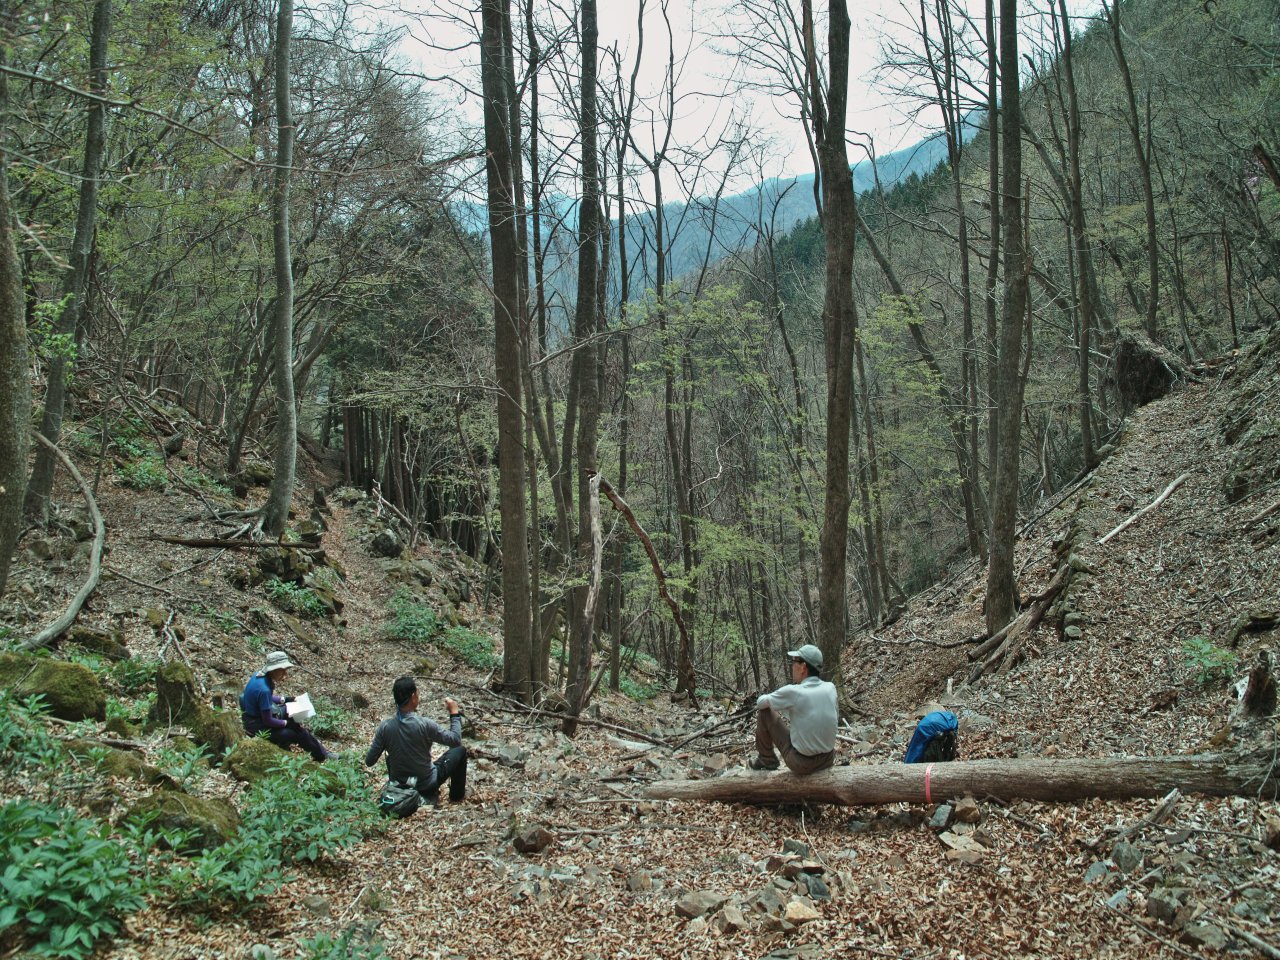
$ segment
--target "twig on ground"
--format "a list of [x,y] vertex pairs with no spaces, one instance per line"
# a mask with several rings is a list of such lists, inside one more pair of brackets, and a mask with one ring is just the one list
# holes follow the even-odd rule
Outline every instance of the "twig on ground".
[[1234,935],[1244,940],[1260,952],[1274,960],[1280,960],[1280,950],[1266,941],[1247,931],[1233,924],[1223,923],[1226,928]]
[[1133,524],[1146,513],[1158,507],[1190,477],[1190,473],[1183,473],[1168,485],[1158,497],[1145,507],[1135,513],[1102,537],[1096,542],[1100,545],[1104,544],[1113,537]]
[[1196,958],[1198,954],[1191,952],[1168,938],[1164,937],[1132,917],[1100,900],[1099,904],[1110,913],[1127,921],[1139,930],[1173,950],[1187,957]]
[[90,488],[70,458],[54,444],[37,431],[32,431],[31,436],[49,449],[66,468],[76,483],[86,501],[94,526],[94,537],[89,560],[89,568],[85,581],[62,615],[34,637],[20,645],[18,649],[33,650],[46,646],[70,627],[74,622],[85,602],[97,587],[101,572],[101,561],[105,537],[105,527],[102,516]]

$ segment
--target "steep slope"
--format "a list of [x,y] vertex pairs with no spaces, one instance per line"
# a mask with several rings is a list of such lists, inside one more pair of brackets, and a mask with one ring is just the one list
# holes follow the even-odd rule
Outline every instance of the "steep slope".
[[[924,804],[877,809],[771,809],[646,801],[638,793],[649,780],[716,774],[746,759],[748,721],[718,703],[697,716],[684,707],[603,696],[576,741],[559,735],[553,717],[532,715],[487,690],[488,675],[445,650],[390,638],[385,629],[404,560],[376,560],[370,549],[384,518],[356,493],[330,496],[323,547],[346,570],[341,617],[291,627],[257,594],[228,584],[236,558],[161,544],[152,532],[204,533],[185,494],[145,495],[104,484],[114,572],[82,620],[122,628],[136,655],[176,654],[149,625],[146,610],[162,607],[184,628],[180,648],[210,690],[241,684],[265,648],[285,647],[303,664],[292,682],[347,709],[342,749],[358,756],[385,708],[389,681],[400,673],[418,672],[427,710],[436,715],[446,694],[466,702],[473,755],[472,794],[464,804],[425,811],[314,867],[246,912],[205,915],[154,905],[128,918],[124,934],[98,955],[118,958],[241,957],[256,943],[278,958],[322,955],[300,945],[320,933],[349,937],[349,956],[371,956],[375,942],[393,956],[434,957],[960,957],[1170,957],[1278,946],[1280,856],[1274,847],[1280,804],[1266,800],[1182,798],[1162,825],[1144,825],[1156,802],[998,803],[976,798],[973,819],[938,836]],[[1195,636],[1225,648],[1239,616],[1275,603],[1280,562],[1274,440],[1280,409],[1276,354],[1202,371],[1202,380],[1135,413],[1121,441],[1097,471],[1029,524],[1019,552],[1024,593],[1045,585],[1069,537],[1081,571],[1068,592],[1074,640],[1050,617],[1027,638],[1024,658],[1007,672],[969,684],[971,642],[980,629],[981,570],[968,567],[917,599],[903,618],[882,633],[853,639],[846,664],[855,712],[843,759],[854,763],[897,763],[919,702],[942,696],[965,717],[964,757],[1161,755],[1200,748],[1227,724],[1231,671],[1215,674]],[[447,618],[495,632],[477,570],[427,545],[417,555],[437,576],[418,593]],[[76,567],[26,558],[17,570],[22,589],[4,614],[39,621],[74,584]],[[1184,474],[1188,477],[1164,502],[1103,544],[1097,541]],[[1233,650],[1239,665],[1276,638],[1274,631],[1242,634]],[[201,791],[237,799],[244,788],[213,772]],[[380,776],[369,772],[370,803]]]

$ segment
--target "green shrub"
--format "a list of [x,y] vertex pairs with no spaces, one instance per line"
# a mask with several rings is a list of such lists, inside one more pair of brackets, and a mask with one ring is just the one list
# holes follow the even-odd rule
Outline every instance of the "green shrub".
[[0,690],[0,768],[14,770],[23,768],[46,769],[57,768],[63,761],[63,752],[59,743],[49,733],[43,719],[46,709],[43,697],[38,695],[24,698],[17,697],[10,690]]
[[167,487],[169,479],[167,471],[162,461],[154,457],[146,456],[118,466],[117,473],[124,485],[132,489],[141,491],[150,490],[162,490]]
[[323,603],[309,588],[276,578],[272,578],[266,582],[267,595],[279,609],[305,618],[316,619],[325,617],[326,610]]
[[15,928],[30,941],[36,954],[76,958],[88,957],[99,940],[113,935],[119,930],[121,915],[139,909],[144,903],[146,878],[131,867],[128,842],[111,836],[108,826],[83,818],[67,807],[51,808],[19,798],[0,807],[0,848],[7,863],[0,874],[0,936]]
[[287,866],[297,862],[313,862],[358,842],[379,820],[362,773],[353,762],[331,761],[320,767],[303,755],[282,754],[276,768],[280,773],[260,781],[251,789],[242,807],[242,821],[237,837],[224,845],[201,852],[197,857],[176,864],[164,883],[175,903],[208,907],[247,904],[278,889],[291,878]]
[[485,670],[490,670],[501,666],[501,660],[495,652],[492,639],[462,626],[454,626],[445,630],[441,638],[441,645],[452,652],[474,668]]
[[438,639],[442,626],[434,610],[429,607],[414,600],[412,596],[401,591],[392,598],[391,605],[393,619],[390,629],[393,638],[405,640],[418,644],[434,643]]
[[154,686],[158,662],[148,658],[131,658],[114,662],[105,672],[120,690],[126,693],[134,693]]
[[352,714],[325,697],[318,695],[312,698],[316,714],[307,724],[317,736],[328,738],[344,739],[346,733],[350,730],[355,719]]
[[176,750],[167,747],[161,748],[158,754],[156,764],[159,769],[183,790],[194,780],[203,779],[208,770],[209,760],[205,747],[195,744],[191,750]]
[[419,645],[436,644],[462,659],[473,668],[489,670],[501,665],[501,660],[495,652],[493,641],[488,637],[462,626],[445,627],[432,608],[416,600],[409,594],[400,592],[391,601],[393,620],[389,630],[392,637]]
[[622,693],[634,700],[643,702],[653,699],[659,692],[659,687],[655,684],[649,684],[641,683],[627,676],[622,676],[619,681],[619,688]]
[[192,465],[184,465],[180,470],[180,475],[183,481],[192,487],[210,493],[226,496],[231,496],[231,490],[218,480]]
[[1200,635],[1183,640],[1182,648],[1190,666],[1195,671],[1197,685],[1204,686],[1228,679],[1237,658],[1233,651],[1217,646],[1207,638]]
[[386,957],[384,948],[371,931],[358,927],[349,927],[335,938],[323,933],[301,942],[303,960],[376,960]]

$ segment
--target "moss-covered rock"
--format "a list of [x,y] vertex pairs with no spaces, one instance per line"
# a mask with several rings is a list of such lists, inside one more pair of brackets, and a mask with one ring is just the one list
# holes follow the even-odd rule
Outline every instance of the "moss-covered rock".
[[131,819],[152,815],[152,828],[189,832],[190,836],[178,849],[184,853],[194,853],[219,846],[233,837],[239,826],[239,814],[230,802],[216,798],[199,798],[173,790],[161,790],[140,800],[130,807],[126,816]]
[[86,759],[98,754],[98,769],[109,776],[125,779],[131,779],[154,785],[168,778],[155,766],[146,762],[140,754],[129,750],[114,748],[98,743],[82,740],[72,740],[67,745],[67,751],[77,758]]
[[164,725],[185,724],[194,717],[196,705],[202,701],[196,691],[195,680],[190,668],[180,662],[174,661],[162,665],[156,672],[156,700],[150,712],[150,718],[153,723]]
[[188,727],[197,743],[207,748],[214,757],[220,757],[244,736],[242,723],[238,710],[215,711],[210,708],[196,690],[194,676],[189,668],[177,661],[162,666],[156,673],[157,697],[147,720],[154,726],[184,725]]
[[245,735],[239,711],[216,711],[203,704],[198,704],[193,717],[189,720],[189,726],[197,742],[206,746],[215,758],[223,757],[226,752],[242,739]]
[[68,640],[91,652],[100,654],[114,660],[129,659],[132,655],[125,645],[122,631],[109,631],[87,626],[75,625],[67,633]]
[[135,739],[139,733],[138,727],[123,717],[116,716],[107,719],[103,726],[104,731],[123,739]]
[[85,666],[58,660],[15,654],[0,654],[0,685],[21,697],[42,695],[53,716],[72,721],[88,719],[103,719],[105,715],[106,697],[97,676]]
[[269,776],[271,771],[279,762],[282,756],[282,750],[264,737],[248,737],[239,741],[225,758],[223,765],[236,779],[249,783],[255,783]]

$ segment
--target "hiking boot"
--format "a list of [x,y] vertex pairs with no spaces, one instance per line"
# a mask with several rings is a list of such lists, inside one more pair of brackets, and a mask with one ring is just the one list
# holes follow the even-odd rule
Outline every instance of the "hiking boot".
[[779,760],[772,758],[757,756],[750,759],[747,764],[748,768],[752,770],[765,771],[775,771],[779,769]]

